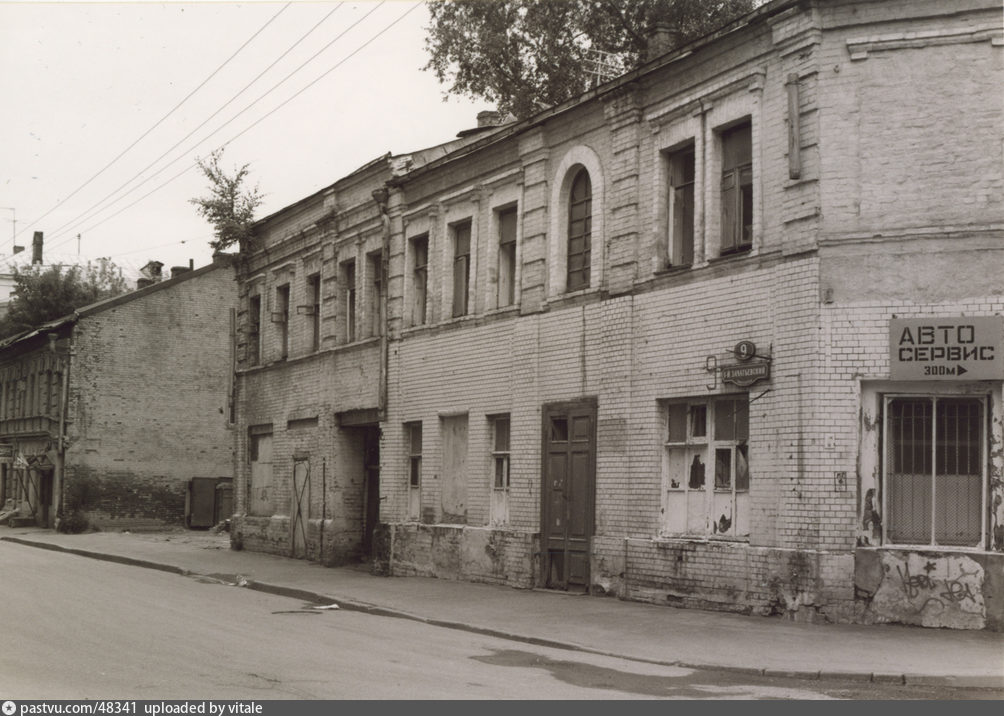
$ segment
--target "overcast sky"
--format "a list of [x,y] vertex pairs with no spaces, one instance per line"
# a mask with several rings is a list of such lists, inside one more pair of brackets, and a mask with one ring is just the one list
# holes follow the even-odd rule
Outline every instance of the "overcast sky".
[[489,106],[453,98],[443,102],[443,87],[422,67],[427,59],[423,43],[428,17],[425,5],[401,0],[381,2],[344,2],[271,2],[124,3],[0,2],[0,260],[6,268],[14,243],[27,248],[17,259],[30,258],[33,231],[45,231],[46,263],[76,259],[79,245],[81,258],[109,256],[131,273],[151,259],[169,266],[209,263],[212,230],[187,200],[206,193],[206,182],[194,162],[225,142],[224,167],[247,163],[266,197],[257,217],[265,216],[328,185],[385,152],[402,153],[450,140],[459,131],[476,125],[476,113]]

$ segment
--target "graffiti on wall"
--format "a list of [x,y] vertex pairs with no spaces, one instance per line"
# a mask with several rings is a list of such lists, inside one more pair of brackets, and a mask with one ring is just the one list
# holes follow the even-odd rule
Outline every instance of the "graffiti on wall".
[[874,612],[890,620],[932,627],[983,629],[987,620],[983,593],[984,571],[981,565],[966,555],[933,555],[929,553],[905,553],[883,552],[882,557],[883,578],[870,606]]

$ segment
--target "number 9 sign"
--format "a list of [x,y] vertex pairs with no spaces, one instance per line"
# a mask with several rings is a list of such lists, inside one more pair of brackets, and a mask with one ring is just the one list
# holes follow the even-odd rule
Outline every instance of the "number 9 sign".
[[754,343],[748,340],[744,340],[737,343],[734,349],[734,353],[740,361],[747,361],[754,357],[756,353],[756,347]]

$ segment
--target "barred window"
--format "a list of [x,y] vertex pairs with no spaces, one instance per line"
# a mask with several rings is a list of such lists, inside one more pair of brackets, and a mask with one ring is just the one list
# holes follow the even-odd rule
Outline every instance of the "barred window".
[[985,399],[974,397],[887,396],[885,406],[885,443],[884,472],[886,541],[897,544],[979,547],[983,541],[984,484],[986,480]]

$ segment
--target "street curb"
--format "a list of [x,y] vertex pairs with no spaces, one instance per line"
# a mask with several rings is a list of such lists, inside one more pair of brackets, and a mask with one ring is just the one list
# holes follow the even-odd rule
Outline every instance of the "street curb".
[[[279,596],[296,599],[318,605],[337,603],[340,609],[419,622],[432,626],[457,630],[539,646],[617,658],[660,666],[706,670],[751,677],[778,678],[819,681],[850,681],[958,688],[1004,688],[1004,677],[947,675],[899,674],[892,672],[807,671],[733,666],[652,659],[602,650],[571,642],[566,642],[525,635],[487,627],[427,617],[334,595],[327,595],[302,589],[248,580],[239,587]],[[185,576],[215,578],[214,574],[203,574],[172,565],[118,555],[72,548],[5,535],[0,540],[36,548]]]
[[66,553],[130,566],[134,566],[183,575],[190,574],[187,570],[174,566],[123,556],[64,547],[64,546],[41,542],[37,542],[17,537],[0,537],[0,541],[5,541],[46,550]]

